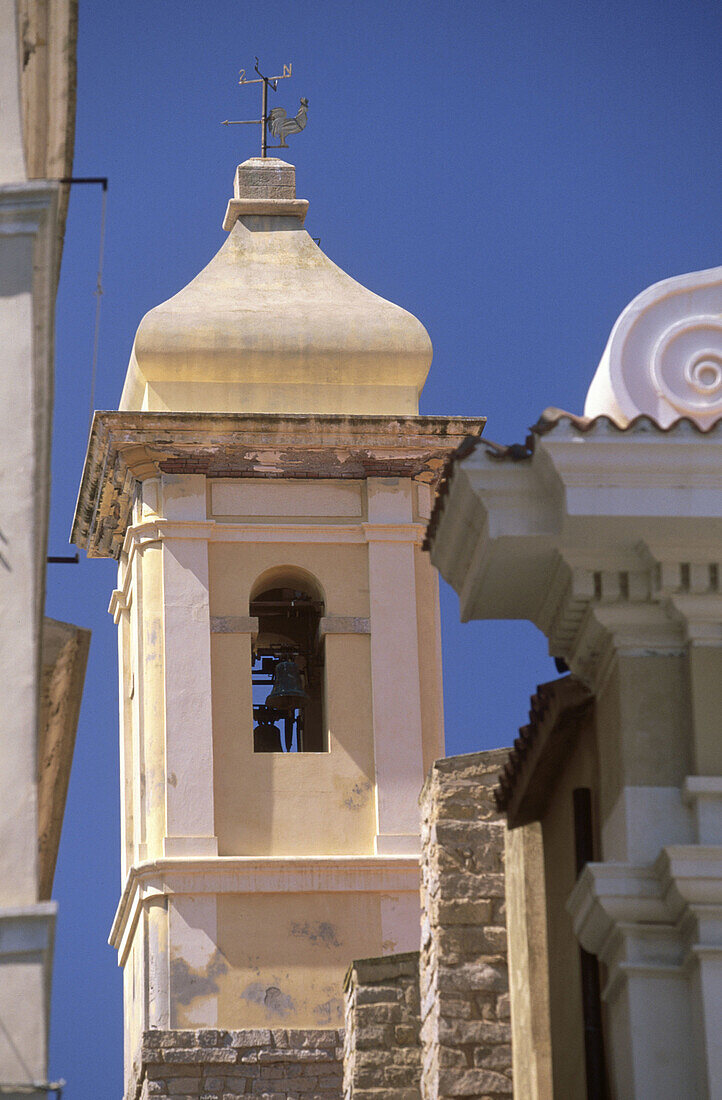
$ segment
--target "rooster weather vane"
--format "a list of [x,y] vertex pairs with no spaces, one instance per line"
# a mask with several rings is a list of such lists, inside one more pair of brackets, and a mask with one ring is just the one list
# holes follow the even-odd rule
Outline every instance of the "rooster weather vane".
[[[266,158],[268,149],[288,148],[285,137],[301,132],[306,126],[307,119],[308,99],[301,97],[300,107],[295,117],[288,118],[285,108],[275,107],[268,111],[268,89],[277,90],[278,81],[292,76],[292,64],[284,65],[282,74],[268,78],[260,72],[258,57],[255,57],[255,68],[258,78],[246,78],[246,70],[240,70],[239,85],[262,83],[262,105],[261,118],[256,120],[225,120],[222,125],[240,125],[257,124],[261,126],[261,157]],[[269,128],[272,135],[280,140],[277,146],[268,146],[267,141],[267,132]]]

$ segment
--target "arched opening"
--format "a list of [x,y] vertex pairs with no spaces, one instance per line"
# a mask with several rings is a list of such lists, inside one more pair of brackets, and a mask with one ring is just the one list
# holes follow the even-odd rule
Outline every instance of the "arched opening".
[[319,624],[324,611],[323,602],[313,590],[315,586],[284,571],[277,576],[268,575],[258,586],[250,602],[250,615],[259,619],[259,630],[252,649],[253,735],[255,752],[297,753],[326,751],[323,715],[324,673],[323,648],[320,644]]

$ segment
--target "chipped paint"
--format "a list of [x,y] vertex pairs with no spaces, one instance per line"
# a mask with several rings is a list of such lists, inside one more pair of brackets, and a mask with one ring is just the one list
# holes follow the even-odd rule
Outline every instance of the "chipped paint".
[[339,997],[331,997],[330,999],[318,1005],[314,1009],[314,1016],[317,1017],[318,1023],[324,1027],[332,1026],[338,1020],[343,1018],[343,1000]]
[[311,943],[326,947],[337,947],[341,946],[334,927],[331,923],[326,921],[312,922],[298,922],[294,921],[291,926],[290,932],[292,936],[307,938]]
[[330,478],[407,477],[434,484],[448,459],[465,437],[481,435],[485,418],[405,416],[377,416],[195,413],[95,413],[71,539],[91,556],[119,558],[138,485],[161,474],[196,473],[211,477],[275,477]]
[[353,811],[360,811],[367,805],[372,789],[372,784],[370,780],[356,781],[350,788],[345,788],[341,801],[342,806]]
[[196,968],[190,966],[186,959],[178,957],[172,958],[170,962],[170,978],[174,1001],[177,1005],[188,1006],[198,999],[217,994],[219,990],[218,981],[228,970],[228,964],[217,949],[209,961]]
[[282,1019],[295,1011],[295,1005],[291,997],[284,993],[279,987],[273,985],[265,987],[261,982],[252,982],[239,994],[241,998],[254,1004],[262,1005],[270,1017],[278,1017]]

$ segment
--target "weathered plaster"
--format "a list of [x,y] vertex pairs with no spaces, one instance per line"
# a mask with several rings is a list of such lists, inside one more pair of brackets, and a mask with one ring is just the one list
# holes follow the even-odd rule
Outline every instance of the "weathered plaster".
[[38,733],[38,896],[42,901],[50,898],[66,799],[91,633],[72,625],[45,618],[42,645],[42,697]]
[[[72,533],[72,541],[86,548],[90,556],[119,556],[138,486],[167,473],[204,474],[210,478],[295,478],[316,480],[363,479],[371,476],[412,478],[434,485],[448,457],[467,435],[480,435],[485,419],[408,416],[293,415],[113,413],[103,412],[94,416]],[[159,504],[147,515],[157,515]]]

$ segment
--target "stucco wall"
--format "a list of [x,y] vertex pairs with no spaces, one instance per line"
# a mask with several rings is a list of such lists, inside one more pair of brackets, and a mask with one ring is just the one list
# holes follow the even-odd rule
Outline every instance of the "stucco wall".
[[505,831],[505,880],[512,1032],[513,1075],[516,1095],[527,1100],[554,1100],[552,1080],[546,897],[542,835],[540,826],[537,822]]
[[543,841],[546,902],[546,929],[548,949],[548,978],[553,1080],[553,1096],[586,1096],[584,1033],[579,946],[566,905],[576,880],[573,802],[574,788],[591,787],[595,818],[599,819],[599,784],[595,730],[591,719],[586,719],[562,770],[558,775],[546,810],[541,819]]
[[[27,1082],[46,1078],[48,1018],[56,906],[42,899],[50,892],[74,733],[75,701],[67,661],[48,693],[48,726],[44,724],[41,706],[42,643],[50,479],[50,451],[54,368],[53,351],[54,310],[64,218],[59,211],[59,185],[51,177],[71,171],[72,141],[67,141],[75,106],[72,73],[75,61],[74,4],[50,1],[19,5],[15,0],[0,0],[0,101],[2,108],[0,143],[0,337],[4,357],[0,374],[0,511],[2,515],[2,621],[0,625],[0,689],[4,703],[0,729],[0,972],[0,1082]],[[31,111],[41,132],[34,159],[23,123]],[[41,787],[38,813],[38,725],[45,726],[40,762],[47,782]],[[32,66],[27,52],[30,45],[36,46],[47,67]],[[27,77],[35,70],[38,77],[30,88]],[[21,7],[28,15],[21,26]]]
[[[218,898],[218,950],[209,964],[218,990],[218,1025],[227,1026],[241,1016],[246,1026],[343,1027],[342,980],[350,957],[384,946],[386,951],[406,950],[418,942],[419,903],[417,894],[380,895],[370,892],[318,893],[313,894],[234,896]],[[174,1026],[190,1026],[194,1000],[178,984]],[[384,945],[389,933],[388,907],[394,902],[401,931],[397,938]]]
[[[425,761],[442,751],[438,597],[435,575],[418,548],[421,511],[429,492],[408,479],[209,479],[191,472],[148,479],[137,496],[112,606],[120,631],[127,880],[112,938],[128,968],[147,956],[135,978],[149,995],[144,1027],[337,1027],[342,1024],[341,983],[350,959],[418,948],[418,796]],[[323,601],[325,752],[282,754],[253,752],[251,601],[263,590],[277,585],[303,588]],[[134,930],[129,922],[136,903],[146,912]],[[185,863],[188,855],[201,857],[202,867]],[[126,981],[126,998],[138,1000]],[[128,1048],[139,1041],[134,1029]]]

